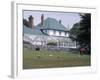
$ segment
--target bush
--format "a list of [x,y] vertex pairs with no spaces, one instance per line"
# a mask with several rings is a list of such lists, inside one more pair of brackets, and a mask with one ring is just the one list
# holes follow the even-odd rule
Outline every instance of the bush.
[[38,47],[37,46],[36,51],[39,51],[41,49]]
[[50,42],[48,43],[46,43],[48,44],[46,45],[57,46],[57,43],[55,42]]

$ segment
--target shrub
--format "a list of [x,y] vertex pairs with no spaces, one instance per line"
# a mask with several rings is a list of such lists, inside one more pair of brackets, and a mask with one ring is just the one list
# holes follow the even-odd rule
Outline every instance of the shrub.
[[46,44],[52,46],[57,46],[57,43],[55,42],[50,42]]

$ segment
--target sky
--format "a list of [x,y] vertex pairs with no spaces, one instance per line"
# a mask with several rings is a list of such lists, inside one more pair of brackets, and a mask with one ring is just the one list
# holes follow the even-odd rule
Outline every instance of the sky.
[[40,23],[41,21],[41,15],[43,14],[44,15],[44,19],[49,18],[47,17],[54,18],[59,21],[60,19],[62,23],[66,28],[70,29],[71,27],[72,29],[73,24],[74,24],[80,21],[81,19],[79,15],[79,13],[75,13],[74,11],[74,13],[70,12],[55,12],[41,11],[34,11],[24,10],[23,13],[23,18],[28,20],[28,18],[31,14],[34,18],[34,25],[36,25]]

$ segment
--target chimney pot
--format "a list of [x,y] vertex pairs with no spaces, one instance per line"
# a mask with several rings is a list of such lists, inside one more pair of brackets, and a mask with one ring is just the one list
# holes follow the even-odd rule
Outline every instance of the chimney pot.
[[32,28],[34,28],[34,16],[33,18],[31,14],[28,19],[29,19],[29,26]]
[[42,13],[41,18],[41,25],[43,26],[44,19],[44,15]]

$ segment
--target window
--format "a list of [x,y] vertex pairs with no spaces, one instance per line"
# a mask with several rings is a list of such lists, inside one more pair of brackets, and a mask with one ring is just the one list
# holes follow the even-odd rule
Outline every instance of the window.
[[59,35],[61,35],[61,31],[59,31]]
[[65,31],[65,37],[67,33]]
[[65,36],[68,37],[69,35],[69,33],[67,32],[65,32]]
[[54,29],[53,33],[56,34],[56,31]]

